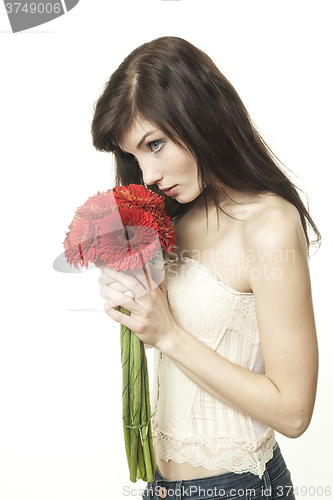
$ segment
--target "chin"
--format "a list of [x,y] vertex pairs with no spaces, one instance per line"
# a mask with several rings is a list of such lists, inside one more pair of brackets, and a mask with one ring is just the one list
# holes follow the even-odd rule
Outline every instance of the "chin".
[[177,197],[173,197],[173,199],[175,199],[178,203],[183,204],[188,204],[195,200],[197,197],[190,198],[184,199],[179,198]]
[[199,192],[195,192],[192,194],[185,193],[183,194],[177,194],[171,197],[179,203],[182,204],[186,204],[190,203],[195,200],[200,196],[201,192],[200,190]]
[[177,196],[172,196],[171,198],[175,200],[179,203],[182,204],[186,204],[190,202],[192,200],[184,199],[183,198],[176,195]]

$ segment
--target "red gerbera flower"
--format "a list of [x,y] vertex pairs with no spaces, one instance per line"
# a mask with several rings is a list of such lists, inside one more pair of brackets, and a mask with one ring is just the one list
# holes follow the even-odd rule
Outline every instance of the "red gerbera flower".
[[98,219],[108,215],[117,209],[117,205],[115,197],[113,191],[110,189],[105,192],[99,192],[95,195],[89,198],[82,206],[78,208],[77,213],[84,217],[88,217],[92,219]]
[[114,213],[96,222],[99,239],[98,248],[100,260],[117,270],[127,271],[142,267],[150,260],[154,259],[158,254],[160,247],[157,224],[152,215],[144,211],[141,207],[137,207],[130,209],[126,207],[122,207],[121,212],[121,217],[124,228],[118,229],[118,214]]
[[126,207],[130,208],[137,207],[142,207],[146,212],[150,212],[158,226],[158,232],[161,245],[164,250],[171,251],[175,245],[175,231],[170,217],[166,213],[164,199],[155,193],[141,185],[131,184],[127,186],[116,186],[113,190],[120,213],[122,216],[122,207]]
[[88,262],[96,263],[97,257],[97,247],[98,243],[96,230],[94,221],[87,217],[83,217],[76,215],[69,227],[70,230],[67,234],[64,244],[66,258],[68,263],[73,265],[77,269],[79,265],[88,267]]
[[94,196],[90,197],[77,211],[70,226],[64,243],[67,262],[77,267],[81,264],[88,267],[88,261],[94,263],[101,261],[118,270],[127,271],[142,267],[149,261],[156,257],[160,249],[170,251],[174,248],[176,240],[175,230],[169,217],[165,211],[163,198],[141,185],[130,184],[129,186],[118,186],[105,192],[99,192]]

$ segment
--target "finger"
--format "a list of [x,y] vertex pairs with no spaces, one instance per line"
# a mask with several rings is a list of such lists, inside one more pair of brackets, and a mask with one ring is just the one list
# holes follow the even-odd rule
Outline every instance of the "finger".
[[113,319],[119,323],[125,326],[131,330],[132,331],[134,331],[135,323],[133,319],[130,315],[125,314],[120,311],[111,307],[108,309],[106,309],[106,313]]
[[101,286],[100,289],[100,295],[106,300],[110,300],[114,302],[117,306],[122,305],[135,298],[134,294],[130,291],[126,289],[124,291],[120,291],[114,288],[117,284],[113,284],[115,285],[107,286]]
[[110,299],[106,299],[104,305],[104,309],[106,310],[110,308],[110,307],[118,309],[120,306],[118,305]]
[[133,313],[132,309],[132,305],[134,302],[133,300],[129,299],[128,302],[122,304],[118,304],[111,299],[105,299],[104,307],[105,311],[107,311],[111,308],[115,309],[116,310],[120,310],[120,307],[122,307],[125,309],[126,309],[131,312],[131,315]]
[[103,299],[110,299],[116,302],[117,298],[122,299],[126,292],[130,292],[125,296],[132,298],[133,300],[134,296],[132,292],[126,288],[120,283],[113,283],[110,285],[101,285],[100,288],[100,294]]
[[[112,304],[113,308],[115,306],[117,306],[121,304],[117,304],[114,299],[116,298],[111,292],[110,294],[108,288],[107,290],[101,289],[100,293],[101,297],[105,299],[106,301],[110,301],[114,302]],[[127,299],[135,300],[135,296],[134,295],[131,291],[127,290],[125,290],[121,293],[127,297],[129,298]]]
[[98,283],[101,285],[109,285],[116,282],[116,279],[113,278],[107,274],[103,273],[102,273],[98,280]]
[[125,295],[133,300],[135,300],[135,296],[134,296],[133,292],[130,291],[130,290],[126,290],[123,292],[124,294]]
[[108,286],[114,290],[121,292],[132,298],[135,298],[134,293],[129,290],[122,284],[118,282],[115,282],[109,285]]
[[120,271],[111,271],[110,276],[115,279],[120,283],[128,290],[132,292],[136,298],[146,294],[147,290],[141,283],[136,276]]
[[120,292],[128,297],[132,299],[136,299],[132,291],[128,290],[125,286],[118,282],[115,282],[109,285],[101,285],[100,288],[100,295],[104,298],[113,298],[114,296],[114,292]]

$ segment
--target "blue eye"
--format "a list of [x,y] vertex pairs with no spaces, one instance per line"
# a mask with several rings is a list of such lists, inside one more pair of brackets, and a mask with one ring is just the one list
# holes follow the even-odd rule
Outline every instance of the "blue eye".
[[164,146],[166,142],[165,140],[157,140],[149,143],[148,146],[149,147],[151,152],[154,153],[158,153]]

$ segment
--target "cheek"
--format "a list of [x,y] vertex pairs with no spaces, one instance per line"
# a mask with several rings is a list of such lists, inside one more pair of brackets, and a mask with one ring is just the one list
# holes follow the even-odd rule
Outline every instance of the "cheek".
[[192,185],[196,187],[194,188],[198,187],[198,168],[196,164],[193,160],[194,159],[191,159],[187,161],[187,162],[184,166],[184,172],[188,177],[191,184]]
[[175,159],[176,160],[174,164],[175,166],[175,171],[181,172],[183,174],[192,175],[197,176],[197,166],[195,160],[189,154],[182,151],[180,151]]

